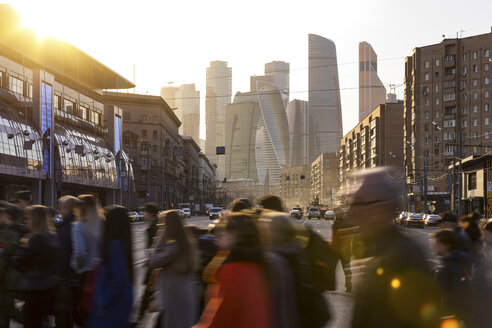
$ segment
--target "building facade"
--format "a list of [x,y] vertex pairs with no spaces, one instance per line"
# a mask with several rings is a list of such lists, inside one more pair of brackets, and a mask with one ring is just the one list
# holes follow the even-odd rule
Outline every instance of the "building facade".
[[273,61],[265,64],[265,76],[273,76],[272,83],[276,84],[279,88],[286,96],[288,101],[289,97],[289,86],[290,64],[286,62],[282,61]]
[[[491,136],[491,126],[492,114],[490,109],[492,89],[492,63],[490,59],[492,50],[492,33],[462,38],[444,39],[441,43],[415,48],[412,55],[405,60],[404,141],[407,176],[407,183],[413,185],[419,199],[425,197],[435,205],[437,211],[441,212],[450,209],[459,210],[462,179],[452,171],[459,171],[459,159],[474,155],[483,155],[488,153],[492,147]],[[454,168],[449,173],[449,166]]]
[[299,166],[284,168],[281,171],[280,196],[288,209],[297,205],[302,206],[308,206],[312,200],[311,193],[311,165],[299,165]]
[[388,103],[379,105],[350,131],[345,135],[341,141],[339,156],[338,161],[340,185],[342,192],[348,192],[352,182],[351,175],[360,170],[382,166],[390,166],[395,168],[402,177],[405,176],[401,169],[404,167],[403,144],[403,101],[395,103]]
[[200,119],[200,92],[195,89],[195,84],[184,84],[178,87],[165,87],[161,88],[161,96],[168,104],[171,109],[175,110],[176,115],[182,123],[179,129],[179,134],[186,136],[191,136],[194,140],[199,141]]
[[312,201],[316,204],[333,208],[336,203],[335,198],[337,194],[339,186],[338,171],[337,167],[338,167],[337,153],[322,153],[311,165],[311,195]]
[[202,212],[206,209],[205,204],[215,204],[216,186],[216,180],[215,167],[210,162],[204,153],[200,153],[199,156],[200,165],[199,168],[199,200]]
[[206,71],[206,99],[205,103],[206,117],[206,144],[205,153],[212,163],[217,164],[217,176],[220,181],[225,177],[225,157],[222,155],[216,155],[216,147],[220,147],[225,146],[225,107],[231,103],[232,89],[232,69],[227,66],[227,62],[223,61],[212,61]]
[[337,152],[343,135],[342,116],[336,51],[336,47],[333,41],[317,35],[309,34],[308,39],[308,92],[308,106],[309,114],[313,121],[313,129],[311,132],[313,140],[309,150],[310,158],[310,162],[314,161],[321,153],[330,152]]
[[309,117],[308,106],[308,102],[306,101],[294,99],[288,103],[286,111],[289,130],[290,150],[290,155],[289,166],[293,167],[294,166],[305,165],[309,164],[309,152],[310,132],[313,128],[313,122]]
[[127,200],[129,208],[136,208],[150,201],[156,202],[165,209],[170,208],[187,199],[189,193],[186,187],[185,168],[186,170],[183,148],[184,143],[178,132],[181,123],[174,112],[160,96],[133,94],[106,92],[106,99],[123,109],[123,138],[122,147],[133,161],[136,192]]
[[386,90],[377,73],[377,55],[371,45],[367,42],[364,41],[359,43],[359,121],[361,121],[374,109],[379,105],[386,103]]
[[184,173],[185,175],[185,186],[186,192],[184,202],[186,203],[190,203],[192,208],[194,209],[196,204],[200,204],[201,197],[200,196],[200,151],[201,151],[197,143],[191,137],[187,136],[181,136],[183,143],[183,156],[185,167]]
[[126,155],[121,149],[121,126],[122,112],[118,107],[106,102],[101,89],[125,89],[135,87],[132,83],[111,70],[85,53],[66,42],[50,38],[37,39],[33,32],[22,28],[18,14],[9,5],[0,5],[0,181],[0,199],[10,199],[19,188],[33,190],[33,202],[55,208],[57,198],[65,194],[94,193],[103,204],[121,204],[122,189],[131,187],[133,176],[132,168]]

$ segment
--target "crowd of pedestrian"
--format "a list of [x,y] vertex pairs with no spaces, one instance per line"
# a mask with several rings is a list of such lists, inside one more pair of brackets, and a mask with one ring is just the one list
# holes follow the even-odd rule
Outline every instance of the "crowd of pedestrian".
[[[64,196],[59,199],[56,211],[61,218],[54,223],[53,210],[41,205],[30,205],[30,192],[18,192],[13,202],[0,201],[0,328],[9,327],[12,320],[29,327],[135,327],[148,312],[159,313],[155,327],[178,328],[253,327],[322,328],[330,321],[331,312],[323,292],[336,289],[335,272],[339,260],[345,272],[345,291],[353,293],[355,301],[351,327],[444,327],[492,327],[492,320],[488,312],[492,303],[492,222],[480,227],[480,217],[473,213],[461,218],[452,213],[443,214],[442,227],[432,234],[433,250],[440,260],[438,268],[431,268],[425,250],[391,221],[399,205],[398,186],[385,169],[367,171],[357,178],[359,183],[348,208],[336,208],[331,244],[309,226],[296,223],[284,212],[282,200],[272,194],[259,199],[256,205],[249,199],[241,198],[233,201],[227,214],[206,229],[186,225],[179,210],[161,211],[156,203],[148,203],[143,208],[145,221],[149,223],[147,230],[148,263],[142,282],[135,279],[130,223],[126,208],[114,205],[102,208],[94,195]],[[134,288],[142,283],[145,288],[136,322],[130,322],[135,305]]]

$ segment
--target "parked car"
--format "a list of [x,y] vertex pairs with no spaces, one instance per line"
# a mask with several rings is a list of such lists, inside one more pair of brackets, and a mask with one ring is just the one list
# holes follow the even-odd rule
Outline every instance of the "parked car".
[[302,208],[298,207],[293,207],[295,208],[292,208],[289,214],[290,216],[299,220],[302,219],[303,213]]
[[424,222],[425,226],[433,226],[437,225],[441,222],[441,218],[439,215],[435,214],[426,214],[424,217]]
[[334,211],[330,210],[327,210],[324,215],[324,218],[327,220],[333,220],[335,219],[335,215]]
[[315,207],[309,207],[307,211],[308,219],[315,218],[321,219],[321,217],[319,209]]
[[401,212],[396,219],[396,223],[397,223],[401,225],[403,225],[404,224],[406,219],[408,218],[409,214],[410,213],[405,212]]
[[219,218],[221,214],[222,210],[222,208],[216,207],[213,207],[208,210],[209,219],[212,220]]
[[182,210],[184,213],[185,217],[190,218],[191,216],[191,210],[188,208],[183,208]]
[[405,227],[407,228],[411,226],[414,226],[419,227],[422,229],[424,229],[424,225],[423,214],[419,213],[413,213],[409,215],[404,222]]

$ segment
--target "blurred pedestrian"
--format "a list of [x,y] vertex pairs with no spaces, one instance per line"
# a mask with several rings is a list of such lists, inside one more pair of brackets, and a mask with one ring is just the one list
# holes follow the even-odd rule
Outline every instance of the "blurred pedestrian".
[[40,205],[32,205],[25,208],[25,223],[29,231],[29,236],[26,236],[26,241],[21,250],[16,261],[17,268],[23,273],[21,282],[22,288],[25,292],[24,317],[24,328],[40,328],[44,319],[53,312],[56,294],[56,288],[59,278],[58,273],[60,268],[59,259],[60,248],[58,239],[56,235],[52,217],[48,208]]
[[445,212],[441,220],[441,225],[442,229],[449,229],[454,231],[457,235],[456,245],[457,249],[470,253],[472,247],[470,238],[466,232],[462,228],[459,224],[459,220],[457,215],[452,212]]
[[248,209],[252,209],[254,206],[254,205],[249,199],[245,198],[238,198],[231,202],[230,207],[231,212],[238,212],[242,210]]
[[352,254],[352,241],[354,233],[354,228],[345,217],[345,214],[342,208],[339,207],[334,210],[335,215],[335,219],[332,226],[332,241],[331,245],[338,255],[345,273],[345,292],[351,292],[352,288],[351,276],[352,276],[350,265],[350,262]]
[[14,203],[21,211],[21,213],[24,212],[25,208],[31,205],[32,203],[32,195],[31,191],[27,190],[23,190],[15,192],[14,197]]
[[186,233],[182,222],[182,218],[176,210],[170,210],[161,214],[165,222],[165,229],[162,234],[150,259],[152,269],[160,269],[157,282],[157,290],[156,301],[158,309],[162,311],[161,319],[160,323],[162,327],[189,328],[196,322],[197,316],[198,303],[195,278],[195,273],[198,267],[198,254],[194,238],[190,233]]
[[15,317],[15,312],[14,301],[18,291],[19,285],[19,273],[12,263],[13,258],[19,245],[21,237],[26,228],[20,226],[16,219],[19,215],[20,210],[14,205],[4,201],[0,201],[0,328],[8,328],[12,319],[20,320]]
[[475,212],[460,218],[460,225],[463,232],[467,235],[470,242],[471,270],[472,277],[475,278],[477,269],[480,265],[483,258],[483,245],[481,232],[478,224],[480,219],[480,214]]
[[441,257],[441,265],[435,269],[435,278],[443,293],[441,305],[441,317],[453,317],[458,321],[465,321],[466,327],[470,327],[469,315],[472,309],[471,306],[471,256],[466,252],[459,249],[457,235],[455,231],[447,229],[442,229],[434,234],[434,252]]
[[101,245],[101,253],[102,257],[96,277],[94,294],[93,307],[87,322],[87,327],[106,327],[111,328],[130,327],[129,317],[132,310],[134,297],[133,290],[133,266],[132,243],[129,219],[127,211],[124,207],[113,205],[105,208],[104,213],[106,217]]
[[349,215],[353,221],[359,228],[363,250],[364,259],[357,261],[356,265],[361,272],[360,277],[361,281],[357,286],[352,327],[436,327],[439,323],[438,309],[440,299],[438,289],[435,283],[421,247],[411,239],[402,234],[392,222],[395,212],[399,205],[400,189],[391,178],[386,168],[365,170],[358,177],[360,184],[357,190],[353,195],[353,200],[349,210]]
[[254,222],[250,216],[242,213],[231,213],[228,218],[221,242],[222,249],[231,251],[217,272],[218,288],[208,303],[199,323],[195,326],[200,328],[227,327],[244,328],[249,327],[264,328],[272,326],[271,313],[272,309],[267,281],[267,274],[265,264],[265,259],[260,242],[259,232]]
[[71,266],[80,277],[79,281],[81,312],[85,318],[91,309],[94,289],[95,274],[101,258],[100,249],[101,251],[101,242],[104,220],[104,215],[98,200],[94,195],[78,195],[80,201],[75,208],[76,221],[72,223],[71,238],[72,236],[72,245]]
[[56,227],[60,248],[60,279],[57,290],[57,296],[55,310],[55,319],[57,328],[67,327],[72,328],[74,321],[82,327],[83,323],[80,311],[79,296],[79,278],[77,274],[71,266],[72,246],[72,224],[75,220],[74,208],[80,203],[79,199],[73,196],[66,195],[59,198],[57,212],[61,217],[61,221]]
[[268,195],[261,197],[258,201],[258,203],[262,208],[270,210],[279,212],[283,212],[284,208],[283,203],[280,197],[273,195]]
[[484,244],[483,249],[483,260],[480,264],[476,277],[473,282],[474,289],[473,296],[473,313],[471,327],[476,328],[487,328],[492,327],[492,317],[490,313],[492,306],[492,225],[492,221],[486,224],[483,230],[483,240]]

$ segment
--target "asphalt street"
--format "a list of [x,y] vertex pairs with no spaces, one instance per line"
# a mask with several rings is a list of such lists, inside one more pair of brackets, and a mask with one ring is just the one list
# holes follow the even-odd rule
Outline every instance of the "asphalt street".
[[[332,318],[325,328],[339,328],[350,327],[351,315],[353,307],[353,294],[344,291],[344,275],[340,263],[337,268],[337,287],[336,291],[325,292],[325,296],[329,304],[332,314]],[[144,248],[146,223],[137,223],[132,225],[133,235],[136,285],[135,286],[135,313],[137,313],[140,302],[144,289],[143,281],[146,268],[146,251]],[[419,245],[423,248],[432,266],[437,264],[437,258],[431,253],[431,247],[430,234],[438,228],[431,228],[419,229],[411,228],[402,228],[407,235],[416,240]],[[326,239],[331,241],[332,236],[332,225],[331,221],[313,219],[308,221],[305,216],[300,220],[291,219],[297,224],[302,224],[309,225]],[[212,221],[205,216],[195,216],[190,218],[186,219],[186,224],[199,226],[205,229]],[[154,313],[146,313],[144,317],[140,320],[138,327],[153,328],[158,316]],[[23,327],[13,322],[10,327],[14,328]],[[136,315],[133,313],[132,318],[136,320]],[[354,281],[354,286],[356,286],[357,281]]]

